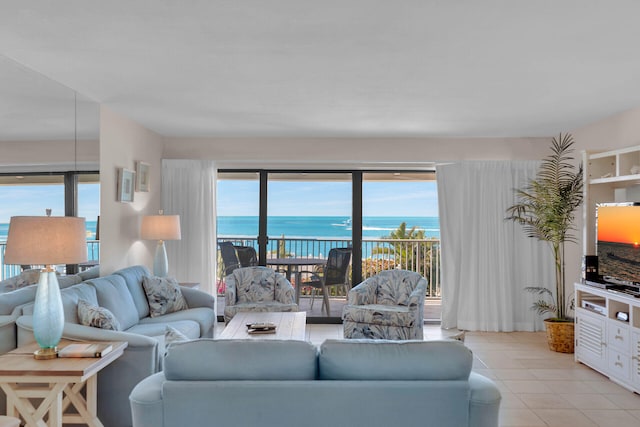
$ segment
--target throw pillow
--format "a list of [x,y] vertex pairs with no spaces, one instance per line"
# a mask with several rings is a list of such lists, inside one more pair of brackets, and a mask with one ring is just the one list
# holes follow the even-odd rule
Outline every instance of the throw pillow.
[[150,317],[157,317],[165,314],[187,309],[188,307],[176,279],[163,277],[153,277],[145,276],[142,283],[148,300],[150,312]]
[[111,311],[103,307],[96,306],[83,299],[79,299],[77,312],[79,320],[82,325],[100,328],[102,329],[118,331],[120,330],[120,324]]
[[172,327],[167,325],[165,331],[165,355],[172,343],[188,341],[190,339],[178,330]]

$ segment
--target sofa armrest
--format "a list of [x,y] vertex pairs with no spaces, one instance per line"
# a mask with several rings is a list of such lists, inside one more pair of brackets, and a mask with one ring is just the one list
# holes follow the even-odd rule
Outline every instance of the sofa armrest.
[[212,295],[203,291],[186,287],[180,287],[181,291],[189,308],[203,307],[207,308],[216,309],[216,301],[215,296]]
[[0,315],[0,354],[3,354],[16,348],[17,344],[16,327],[15,320],[16,322],[16,316],[10,315]]
[[236,282],[233,274],[230,274],[224,278],[225,284],[226,284],[225,289],[225,305],[227,306],[236,305],[237,299]]
[[369,280],[365,280],[358,285],[349,290],[348,295],[348,305],[360,305],[375,304],[375,299],[376,287],[375,282]]
[[501,394],[495,383],[491,380],[475,372],[471,372],[469,379],[470,390],[469,411],[469,427],[498,427],[499,409],[501,398]]
[[145,427],[158,427],[163,425],[164,421],[164,417],[162,388],[165,381],[164,373],[159,372],[144,379],[136,385],[129,396],[131,408],[133,425]]

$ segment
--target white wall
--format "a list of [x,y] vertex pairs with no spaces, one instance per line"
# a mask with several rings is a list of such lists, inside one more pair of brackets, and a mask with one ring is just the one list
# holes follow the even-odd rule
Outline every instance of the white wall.
[[[162,140],[159,135],[116,113],[105,107],[101,107],[100,116],[100,163],[101,185],[101,220],[100,225],[101,249],[101,274],[105,275],[124,267],[139,264],[145,265],[151,269],[156,242],[139,240],[140,221],[143,215],[156,214],[161,205],[160,195],[162,146]],[[135,192],[133,203],[116,202],[117,169],[122,167],[135,170],[135,161],[144,161],[150,164],[150,193]]]
[[0,172],[34,172],[67,171],[76,169],[81,170],[97,170],[99,166],[99,159],[100,145],[98,140],[84,140],[80,141],[68,140],[44,140],[42,141],[0,141]]
[[302,167],[319,168],[330,167],[334,169],[375,167],[379,168],[408,167],[419,167],[427,163],[460,160],[482,160],[539,159],[548,147],[549,138],[464,138],[454,139],[432,138],[231,138],[189,139],[165,138],[164,158],[201,159],[215,160],[220,168],[245,167]]

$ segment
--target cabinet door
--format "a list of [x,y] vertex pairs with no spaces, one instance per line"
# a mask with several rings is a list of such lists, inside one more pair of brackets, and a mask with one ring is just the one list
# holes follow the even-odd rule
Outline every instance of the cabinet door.
[[606,317],[595,314],[589,313],[581,309],[576,309],[576,355],[579,360],[595,369],[601,370],[606,370]]
[[631,366],[632,374],[632,381],[634,385],[635,390],[638,391],[640,390],[640,333],[634,332],[632,335],[632,346],[631,353],[632,362]]

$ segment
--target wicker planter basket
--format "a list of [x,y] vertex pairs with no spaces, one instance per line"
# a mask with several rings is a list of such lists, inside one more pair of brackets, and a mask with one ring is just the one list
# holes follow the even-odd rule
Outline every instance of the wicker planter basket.
[[563,353],[574,353],[574,322],[570,321],[548,320],[544,321],[546,329],[547,339],[550,350]]

